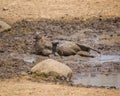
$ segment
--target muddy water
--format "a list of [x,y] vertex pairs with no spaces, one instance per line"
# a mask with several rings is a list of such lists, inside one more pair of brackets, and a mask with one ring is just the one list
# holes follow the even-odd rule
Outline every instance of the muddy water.
[[99,63],[112,62],[120,62],[120,56],[118,55],[99,55],[99,56],[95,58],[91,58],[89,62],[93,62],[97,63],[101,64]]
[[113,73],[105,74],[91,73],[84,73],[80,74],[76,74],[73,78],[72,80],[74,85],[79,85],[80,84],[81,85],[90,86],[105,87],[112,88],[110,87],[116,88],[120,88],[120,73]]
[[34,63],[36,60],[36,59],[32,57],[33,58],[24,58],[23,60],[26,62],[30,63]]
[[[48,57],[41,56],[30,54],[36,52],[35,47],[36,39],[36,35],[46,36],[50,38],[52,40],[64,40],[76,42],[90,47],[99,51],[103,54],[110,54],[108,55],[100,55],[95,52],[95,54],[92,53],[90,54],[95,56],[95,58],[91,58],[78,56],[61,57],[63,58],[57,57],[50,57],[56,60],[60,61],[68,65],[73,71],[73,73],[78,73],[73,76],[73,83],[79,85],[79,84],[95,86],[103,86],[114,87],[119,88],[120,84],[120,53],[120,31],[119,33],[120,27],[120,18],[116,19],[105,20],[93,19],[89,21],[91,22],[85,22],[77,20],[73,20],[69,22],[59,21],[46,20],[36,21],[22,21],[14,24],[9,32],[2,32],[0,35],[0,78],[8,78],[19,75],[23,72],[29,72],[32,67],[38,62],[40,62]],[[101,73],[105,73],[108,72],[112,72],[106,76],[105,74],[101,74]],[[11,53],[16,53],[14,54],[9,54]]]
[[[118,69],[118,72],[114,72],[114,71],[110,73],[111,72],[103,72],[103,73],[100,71],[98,71],[94,72],[96,71],[90,72],[83,72],[75,74],[72,79],[73,85],[77,85],[92,86],[101,87],[105,87],[112,88],[110,87],[115,88],[120,88],[120,74]],[[107,62],[108,64],[109,62],[116,63],[114,62],[120,63],[120,56],[118,55],[99,55],[98,57],[89,59],[88,63],[89,62],[91,64],[100,64],[102,65]],[[120,67],[119,65],[118,67]]]

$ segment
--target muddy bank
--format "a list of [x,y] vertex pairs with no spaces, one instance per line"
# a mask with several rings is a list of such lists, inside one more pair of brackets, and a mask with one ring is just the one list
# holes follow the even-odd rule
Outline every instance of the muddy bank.
[[[110,72],[120,72],[120,63],[119,61],[115,62],[105,62],[101,64],[98,64],[94,62],[87,62],[91,59],[88,57],[84,57],[76,55],[74,56],[66,56],[62,58],[59,56],[53,56],[49,57],[40,55],[37,55],[36,49],[35,47],[36,39],[35,39],[37,35],[43,36],[47,36],[50,40],[60,40],[73,41],[90,47],[99,51],[100,51],[100,54],[111,55],[120,55],[120,18],[113,18],[109,19],[95,18],[87,20],[86,21],[75,18],[74,20],[68,21],[63,20],[59,21],[51,20],[28,21],[23,20],[12,25],[12,29],[8,31],[2,32],[0,34],[0,78],[10,78],[15,76],[19,76],[25,72],[25,73],[29,73],[31,68],[38,62],[47,58],[52,58],[64,63],[66,63],[73,71],[75,75],[75,73],[88,72]],[[95,52],[90,52],[93,54],[97,57],[99,54]],[[28,59],[23,59],[26,57]]]

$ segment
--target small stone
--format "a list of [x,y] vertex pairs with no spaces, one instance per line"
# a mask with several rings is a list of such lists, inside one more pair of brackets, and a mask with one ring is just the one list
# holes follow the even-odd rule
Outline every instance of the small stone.
[[7,11],[9,9],[7,7],[3,7],[3,11]]
[[86,51],[80,51],[76,54],[84,57],[89,57],[93,58],[95,57],[88,52]]
[[9,25],[5,22],[0,20],[0,32],[1,32],[11,29],[11,26]]
[[24,76],[29,75],[25,72],[21,72],[21,75]]

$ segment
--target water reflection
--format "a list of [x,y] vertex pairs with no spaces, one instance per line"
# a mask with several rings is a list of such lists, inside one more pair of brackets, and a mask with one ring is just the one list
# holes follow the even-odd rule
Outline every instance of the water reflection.
[[119,56],[115,55],[101,55],[95,58],[91,58],[89,62],[101,63],[108,62],[120,62],[120,56],[118,55]]
[[30,63],[34,63],[36,60],[36,59],[32,57],[30,58],[24,58],[23,60],[26,62]]
[[89,73],[83,73],[81,74],[77,74],[73,76],[72,80],[74,85],[78,85],[81,84],[86,86],[90,86],[105,87],[111,87],[120,88],[120,73],[110,73],[106,75],[104,74]]

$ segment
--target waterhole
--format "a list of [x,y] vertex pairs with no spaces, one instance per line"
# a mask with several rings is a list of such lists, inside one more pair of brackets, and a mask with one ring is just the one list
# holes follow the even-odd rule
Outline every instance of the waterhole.
[[73,76],[72,81],[74,85],[78,85],[91,86],[100,87],[115,88],[120,88],[120,73],[113,73],[105,74],[91,73],[80,73],[82,74],[77,74]]
[[[96,64],[101,64],[101,66],[107,62],[108,64],[112,62],[114,64],[116,61],[118,65],[117,64],[118,68],[117,66],[117,71],[115,71],[115,68],[111,73],[109,72],[102,72],[102,74],[100,70],[100,72],[98,71],[94,72],[96,71],[88,72],[85,73],[85,72],[78,73],[73,76],[72,80],[74,85],[78,85],[91,86],[100,87],[115,88],[120,88],[120,72],[119,74],[120,70],[119,71],[120,67],[120,62],[119,64],[120,60],[120,56],[118,55],[101,55],[95,58],[90,58],[90,60],[86,63],[93,64],[91,65]],[[89,68],[88,70],[90,70]],[[92,70],[92,67],[91,68]]]
[[120,62],[120,56],[118,55],[99,55],[99,56],[95,58],[92,58],[88,61],[91,62],[99,63],[112,62]]

